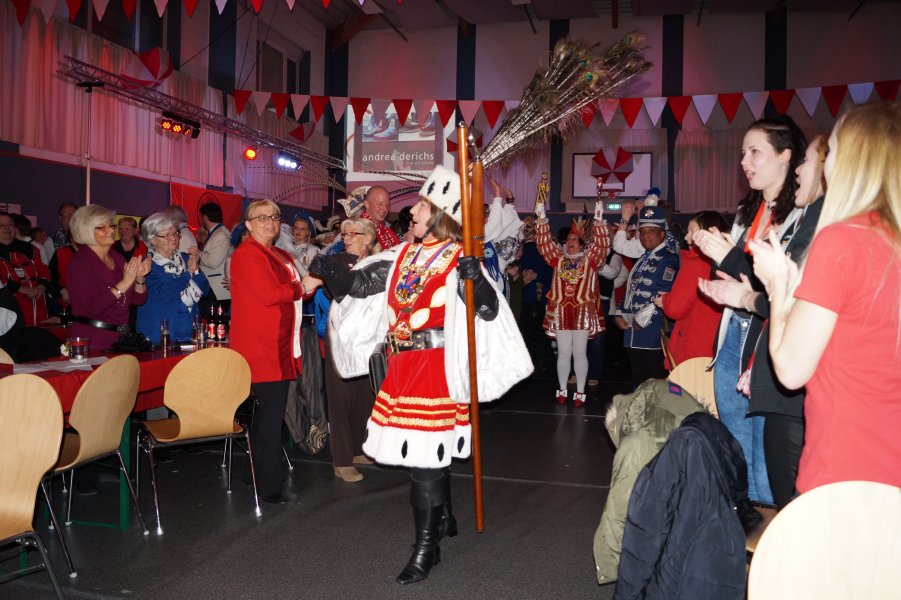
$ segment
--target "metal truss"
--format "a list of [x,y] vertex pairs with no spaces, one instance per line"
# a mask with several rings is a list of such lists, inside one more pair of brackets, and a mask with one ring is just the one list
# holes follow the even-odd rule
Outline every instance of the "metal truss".
[[105,91],[137,103],[162,111],[167,111],[201,123],[201,127],[213,130],[247,140],[258,145],[268,147],[300,157],[304,161],[310,161],[329,169],[346,171],[346,165],[344,161],[309,149],[295,142],[281,138],[205,109],[201,107],[165,94],[156,89],[143,86],[128,79],[65,55],[58,74],[86,87],[100,87]]

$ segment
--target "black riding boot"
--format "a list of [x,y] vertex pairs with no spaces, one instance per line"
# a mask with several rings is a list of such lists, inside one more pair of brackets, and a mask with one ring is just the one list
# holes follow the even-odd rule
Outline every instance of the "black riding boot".
[[455,537],[458,533],[457,521],[452,511],[451,495],[450,490],[450,468],[446,467],[442,469],[442,480],[444,483],[446,500],[442,506],[442,515],[439,530],[438,542],[445,537]]
[[396,581],[402,584],[416,583],[426,578],[432,567],[440,562],[440,527],[447,495],[446,480],[442,477],[429,481],[411,480],[411,502],[413,510],[416,539],[411,557],[402,572],[397,576]]

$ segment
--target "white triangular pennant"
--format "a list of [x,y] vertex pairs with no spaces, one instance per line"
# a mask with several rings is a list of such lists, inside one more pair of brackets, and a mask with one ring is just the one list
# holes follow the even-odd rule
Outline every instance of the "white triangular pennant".
[[229,0],[215,0],[215,3],[219,14],[221,15],[228,1]]
[[158,17],[162,18],[168,4],[168,0],[153,0],[158,13]]
[[337,123],[344,115],[345,109],[349,101],[349,97],[342,97],[330,96],[330,102],[334,118]]
[[745,92],[743,95],[744,99],[750,110],[755,120],[760,119],[763,113],[769,94],[766,90],[761,92]]
[[472,122],[481,106],[481,101],[477,100],[459,100],[458,104],[460,112],[466,124],[471,126]]
[[257,91],[253,91],[251,94],[251,98],[255,105],[259,116],[261,116],[266,108],[271,96],[271,92]]
[[505,103],[505,107],[507,111],[510,111],[516,108],[520,105],[520,100],[506,100]]
[[295,0],[286,0],[286,4],[288,5],[289,9],[289,11],[293,11],[294,6],[295,4]]
[[866,83],[848,84],[848,92],[854,103],[858,105],[866,103],[873,92],[874,86],[874,82],[870,82]]
[[102,21],[104,15],[109,3],[109,0],[93,0],[93,5],[98,21]]
[[384,117],[388,108],[392,103],[391,99],[374,98],[369,101],[372,107],[372,118],[376,123]]
[[295,119],[300,119],[301,114],[304,109],[309,101],[310,95],[295,94],[291,94],[291,100],[292,106],[294,111]]
[[820,99],[822,92],[822,87],[810,87],[808,88],[799,88],[795,90],[796,95],[811,118],[813,117]]
[[419,125],[423,125],[428,121],[435,104],[435,100],[418,100],[414,99],[412,109],[415,114],[416,120]]
[[656,126],[658,123],[663,110],[667,102],[667,97],[650,97],[644,99],[644,106],[650,118],[652,125]]
[[32,5],[37,5],[43,17],[46,25],[54,14],[58,0],[32,0]]
[[706,125],[707,122],[717,101],[717,95],[696,95],[692,97],[694,104],[702,123]]
[[606,126],[609,126],[619,106],[619,100],[614,98],[601,98],[598,102],[599,111],[601,114]]

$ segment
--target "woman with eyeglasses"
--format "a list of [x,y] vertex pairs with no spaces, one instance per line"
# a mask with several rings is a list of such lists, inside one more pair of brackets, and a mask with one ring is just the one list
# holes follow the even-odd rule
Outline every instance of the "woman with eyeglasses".
[[364,434],[363,452],[380,464],[410,468],[415,543],[409,561],[395,580],[401,584],[421,582],[441,559],[439,543],[444,536],[455,537],[458,528],[451,507],[449,467],[453,458],[465,459],[470,457],[469,384],[463,280],[473,280],[480,401],[496,399],[533,371],[530,359],[512,314],[476,258],[462,256],[461,182],[457,173],[437,165],[421,189],[418,202],[412,207],[413,233],[422,242],[402,244],[358,263],[350,272],[317,256],[310,271],[324,281],[336,299],[330,310],[329,339],[336,370],[346,376],[365,375],[377,343],[384,340],[391,349],[387,359],[387,370]]
[[150,258],[136,256],[127,262],[118,252],[111,252],[115,239],[114,213],[97,204],[77,208],[69,223],[71,237],[81,248],[72,258],[67,271],[67,278],[73,321],[70,332],[71,337],[88,337],[91,341],[91,351],[103,352],[119,339],[120,332],[128,326],[130,305],[142,305],[147,299],[147,284],[146,279],[151,267]]
[[[325,382],[328,404],[330,447],[335,477],[349,483],[361,481],[364,477],[354,465],[372,463],[364,454],[362,448],[367,421],[373,408],[374,395],[367,377],[342,378],[337,372],[331,357],[330,344],[326,335]],[[369,219],[348,219],[341,223],[341,236],[344,242],[344,252],[322,258],[326,263],[333,263],[333,268],[350,269],[360,260],[382,250],[377,238],[375,225]],[[332,297],[326,287],[316,293],[317,314],[324,316],[326,322]],[[310,277],[303,281],[309,290],[319,285],[320,280]]]
[[199,315],[199,301],[209,290],[209,283],[199,266],[200,253],[196,247],[192,247],[185,252],[179,252],[180,235],[175,221],[165,212],[158,212],[144,219],[141,226],[142,236],[151,245],[148,255],[152,262],[151,270],[147,277],[149,296],[147,302],[138,309],[136,331],[145,335],[155,344],[160,343],[160,320],[165,319],[169,320],[171,340],[191,340],[193,319]]
[[232,316],[231,321],[230,346],[244,356],[250,365],[252,388],[257,400],[250,432],[256,471],[257,490],[264,502],[283,505],[289,499],[282,491],[282,458],[281,433],[290,382],[302,373],[301,352],[301,331],[302,297],[306,295],[293,256],[273,245],[280,232],[281,217],[279,207],[269,199],[251,202],[246,209],[244,223],[250,236],[237,247],[231,261]]

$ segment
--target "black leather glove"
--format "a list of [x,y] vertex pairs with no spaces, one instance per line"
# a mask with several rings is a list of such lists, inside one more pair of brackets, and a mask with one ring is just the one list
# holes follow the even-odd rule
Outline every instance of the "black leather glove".
[[461,257],[458,261],[458,296],[465,301],[465,293],[464,280],[473,280],[474,296],[477,315],[485,321],[493,320],[497,316],[498,310],[498,296],[492,284],[485,276],[480,265],[480,259],[475,257]]
[[379,261],[357,270],[352,270],[335,257],[319,255],[312,260],[310,267],[310,273],[323,280],[329,292],[335,300],[340,301],[347,295],[354,297],[361,298],[384,291],[387,283],[387,275],[392,263],[388,261]]

